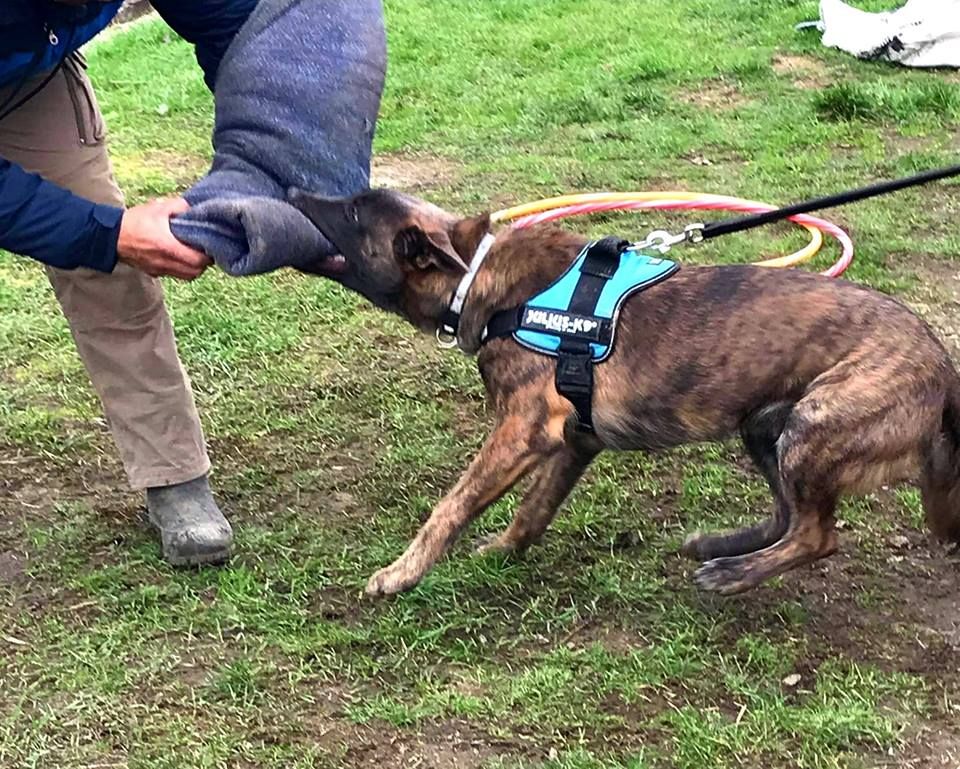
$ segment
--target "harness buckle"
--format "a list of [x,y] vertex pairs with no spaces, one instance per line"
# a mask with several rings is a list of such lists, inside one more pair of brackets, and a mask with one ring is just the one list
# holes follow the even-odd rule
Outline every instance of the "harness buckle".
[[592,432],[592,401],[594,377],[592,357],[588,347],[586,354],[575,354],[564,352],[562,347],[558,357],[555,378],[557,391],[572,403],[577,415],[577,426],[580,431]]
[[592,359],[590,355],[575,355],[563,354],[558,359],[556,380],[564,392],[579,395],[589,394],[592,390],[593,375],[592,368]]

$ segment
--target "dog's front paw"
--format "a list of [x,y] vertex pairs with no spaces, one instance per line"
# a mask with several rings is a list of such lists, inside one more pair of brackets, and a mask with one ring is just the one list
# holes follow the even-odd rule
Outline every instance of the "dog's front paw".
[[751,571],[742,558],[734,557],[727,557],[713,559],[703,564],[694,574],[694,580],[701,589],[725,595],[732,595],[744,592],[754,587],[757,583],[751,576]]
[[701,554],[702,544],[707,536],[702,532],[696,531],[686,537],[680,549],[680,553],[687,558],[696,561],[701,561],[705,560]]
[[421,578],[420,574],[406,567],[403,561],[398,561],[378,571],[370,578],[365,589],[366,596],[377,597],[396,594],[409,589],[416,585]]
[[475,555],[483,555],[489,553],[510,553],[517,550],[517,544],[505,539],[502,534],[492,533],[477,539],[474,551]]

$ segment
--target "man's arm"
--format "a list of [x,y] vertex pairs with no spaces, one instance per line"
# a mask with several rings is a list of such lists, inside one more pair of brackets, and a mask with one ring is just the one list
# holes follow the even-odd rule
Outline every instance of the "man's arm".
[[120,208],[92,203],[35,175],[0,157],[0,248],[31,257],[51,266],[67,269],[87,267],[103,272],[111,272],[117,261],[117,247],[123,214]]
[[111,272],[119,259],[153,276],[167,275],[187,280],[198,277],[212,261],[205,255],[182,244],[170,233],[169,218],[187,210],[188,204],[180,198],[156,201],[125,210],[112,206],[95,204],[37,176],[0,157],[0,248],[33,258],[48,265],[64,269],[87,267],[103,272]]

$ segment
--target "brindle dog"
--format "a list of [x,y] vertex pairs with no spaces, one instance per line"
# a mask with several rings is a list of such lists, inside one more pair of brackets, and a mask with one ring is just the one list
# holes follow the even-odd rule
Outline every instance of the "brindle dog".
[[[687,538],[682,551],[702,563],[694,579],[703,588],[726,594],[743,592],[769,578],[833,553],[839,547],[834,516],[839,497],[904,480],[918,481],[929,526],[941,540],[960,543],[960,380],[944,349],[925,324],[897,301],[867,288],[805,272],[748,266],[684,267],[678,274],[629,299],[621,311],[616,347],[608,360],[594,368],[593,435],[576,429],[575,409],[555,390],[555,360],[501,337],[481,346],[482,331],[493,313],[520,305],[554,281],[570,265],[588,240],[555,227],[500,231],[467,296],[459,332],[460,348],[475,354],[497,421],[483,448],[397,561],[372,576],[366,589],[372,595],[392,594],[414,587],[475,517],[528,475],[531,484],[507,529],[481,546],[483,550],[514,551],[538,540],[588,465],[602,449],[658,450],[698,441],[717,441],[737,432],[775,497],[775,513],[767,521],[725,533],[695,533]],[[316,268],[428,332],[434,332],[490,223],[489,215],[462,220],[428,203],[396,192],[373,190],[350,199],[330,200],[293,190],[289,197],[342,252]]]

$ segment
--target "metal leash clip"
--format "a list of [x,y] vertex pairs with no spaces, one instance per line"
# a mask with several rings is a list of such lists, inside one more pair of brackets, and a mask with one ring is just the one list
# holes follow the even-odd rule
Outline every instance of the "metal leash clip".
[[702,223],[695,223],[686,226],[681,233],[674,234],[664,230],[659,230],[649,233],[645,240],[630,246],[635,250],[654,250],[664,255],[675,245],[686,242],[699,243],[703,241],[703,231],[706,226]]
[[458,346],[458,342],[456,334],[448,332],[442,326],[437,328],[436,333],[436,338],[438,345],[441,349],[452,349]]

